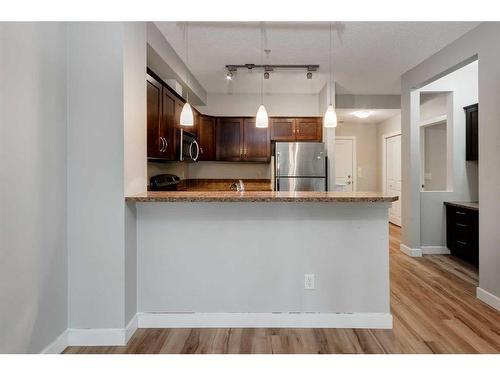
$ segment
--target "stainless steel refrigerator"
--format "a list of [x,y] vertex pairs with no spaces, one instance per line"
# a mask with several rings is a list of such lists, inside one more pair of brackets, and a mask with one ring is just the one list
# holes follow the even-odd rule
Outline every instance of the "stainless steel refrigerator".
[[277,142],[275,145],[275,169],[274,167],[275,182],[274,186],[276,191],[327,191],[327,163],[325,147],[324,143],[310,142]]

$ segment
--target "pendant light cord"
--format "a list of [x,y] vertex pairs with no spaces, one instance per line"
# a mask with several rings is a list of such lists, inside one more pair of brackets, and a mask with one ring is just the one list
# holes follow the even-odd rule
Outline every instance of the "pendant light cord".
[[330,32],[329,47],[330,51],[329,56],[330,79],[330,86],[329,95],[330,97],[329,104],[332,105],[332,93],[333,77],[333,73],[332,62],[333,56],[332,58],[333,52],[333,48],[332,46],[333,42],[332,33],[333,35],[332,28],[332,24],[331,20],[329,26]]
[[[260,27],[261,31],[260,50],[260,62],[262,66],[263,64],[263,48],[264,30],[264,22],[261,22]],[[264,104],[263,99],[263,74],[261,74],[261,105],[263,105]]]
[[186,92],[186,101],[189,102],[189,58],[188,39],[188,31],[189,33],[188,26],[188,22],[185,23],[184,34],[185,47],[186,65],[186,85],[188,86]]

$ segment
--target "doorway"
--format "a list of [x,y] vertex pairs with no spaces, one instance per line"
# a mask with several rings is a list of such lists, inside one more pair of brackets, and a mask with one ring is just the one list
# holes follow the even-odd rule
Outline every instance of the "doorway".
[[357,166],[356,157],[356,137],[352,136],[338,136],[335,140],[335,191],[341,191],[352,192],[357,190],[357,181],[356,170]]
[[398,196],[398,200],[394,202],[389,210],[389,221],[396,225],[401,226],[401,165],[401,135],[400,132],[384,135],[384,150],[383,155],[384,159],[383,163],[384,171],[384,193],[393,196]]

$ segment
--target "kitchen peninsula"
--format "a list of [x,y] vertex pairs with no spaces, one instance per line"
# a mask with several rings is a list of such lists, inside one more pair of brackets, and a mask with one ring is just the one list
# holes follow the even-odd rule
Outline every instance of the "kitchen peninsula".
[[389,298],[388,207],[398,198],[370,192],[347,193],[333,192],[284,192],[262,191],[256,192],[180,191],[174,192],[149,192],[125,198],[129,205],[135,205],[137,217],[138,289],[139,327],[347,327],[392,328]]

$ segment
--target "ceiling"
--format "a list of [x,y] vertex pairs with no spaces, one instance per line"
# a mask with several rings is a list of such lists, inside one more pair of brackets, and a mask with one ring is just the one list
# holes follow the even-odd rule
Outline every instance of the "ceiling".
[[350,123],[373,124],[377,124],[396,115],[400,114],[400,109],[369,109],[370,113],[369,117],[362,119],[359,118],[354,115],[354,112],[361,110],[359,109],[336,109],[337,117],[339,122]]
[[[334,44],[333,64],[338,93],[351,94],[400,94],[400,76],[407,71],[479,24],[470,22],[335,22],[334,27]],[[255,93],[260,91],[260,76],[258,72],[239,71],[232,82],[225,81],[225,64],[260,63],[261,39],[260,22],[189,22],[189,68],[208,93]],[[307,81],[304,71],[297,72],[291,71],[272,73],[270,79],[264,81],[264,91],[271,93],[304,93],[317,94],[329,78],[329,22],[265,22],[264,47],[272,50],[267,61],[264,53],[264,63],[277,64],[320,64],[319,72]],[[185,61],[184,22],[156,22],[157,26],[181,58]]]

